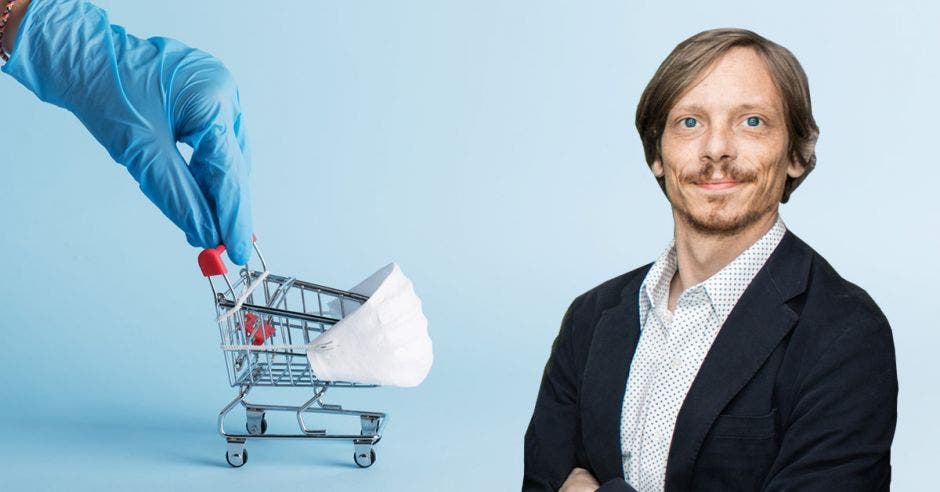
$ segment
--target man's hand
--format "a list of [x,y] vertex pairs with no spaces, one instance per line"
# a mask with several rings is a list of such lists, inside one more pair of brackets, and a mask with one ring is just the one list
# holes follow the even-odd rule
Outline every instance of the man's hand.
[[577,467],[570,472],[568,477],[558,492],[594,492],[601,486],[594,476],[588,470]]
[[[14,77],[40,98],[72,112],[117,161],[126,167],[144,194],[175,224],[184,231],[190,245],[203,248],[225,244],[230,258],[237,264],[245,264],[253,251],[248,178],[250,158],[237,88],[228,70],[215,57],[168,38],[141,39],[127,33],[122,27],[110,24],[105,11],[83,0],[62,0],[17,4],[18,23],[13,54],[2,70]],[[187,164],[175,145],[181,140],[195,149]]]

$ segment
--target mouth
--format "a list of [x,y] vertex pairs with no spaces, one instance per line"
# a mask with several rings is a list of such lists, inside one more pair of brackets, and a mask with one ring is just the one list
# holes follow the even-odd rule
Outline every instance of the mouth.
[[717,190],[731,188],[739,184],[739,181],[729,180],[720,180],[718,181],[714,181],[700,182],[696,183],[698,187],[709,190]]

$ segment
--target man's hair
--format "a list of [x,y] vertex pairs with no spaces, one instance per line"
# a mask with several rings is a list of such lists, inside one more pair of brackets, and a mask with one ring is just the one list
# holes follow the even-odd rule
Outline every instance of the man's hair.
[[[636,126],[643,144],[647,163],[651,166],[655,160],[662,160],[661,149],[661,139],[669,112],[681,96],[692,87],[721,56],[734,47],[750,47],[764,60],[783,101],[789,139],[788,156],[805,167],[805,172],[798,178],[787,177],[781,201],[786,204],[790,195],[815,166],[816,158],[814,149],[819,130],[813,117],[807,77],[799,62],[789,50],[751,31],[742,29],[725,28],[704,31],[693,36],[680,43],[661,64],[642,94],[636,113]],[[657,177],[664,194],[666,190],[664,177]]]

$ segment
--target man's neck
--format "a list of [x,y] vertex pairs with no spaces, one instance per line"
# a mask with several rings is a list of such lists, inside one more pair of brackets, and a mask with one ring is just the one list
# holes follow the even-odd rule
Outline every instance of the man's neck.
[[727,265],[770,230],[776,222],[779,209],[775,209],[744,230],[732,236],[705,235],[694,229],[675,213],[675,243],[678,269],[671,282],[668,306],[670,310],[674,310],[679,297],[684,290],[709,278]]

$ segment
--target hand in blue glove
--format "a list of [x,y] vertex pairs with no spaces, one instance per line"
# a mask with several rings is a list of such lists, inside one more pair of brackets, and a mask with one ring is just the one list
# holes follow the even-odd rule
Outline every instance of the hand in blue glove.
[[[237,88],[228,70],[215,57],[168,38],[141,39],[127,34],[122,27],[110,24],[105,11],[83,0],[31,0],[19,27],[10,59],[3,68],[42,100],[72,111],[115,160],[127,168],[146,196],[185,233],[190,245],[205,248],[224,243],[233,263],[246,264],[253,248],[248,179],[250,160]],[[178,140],[194,147],[191,163],[187,164],[175,145]]]

